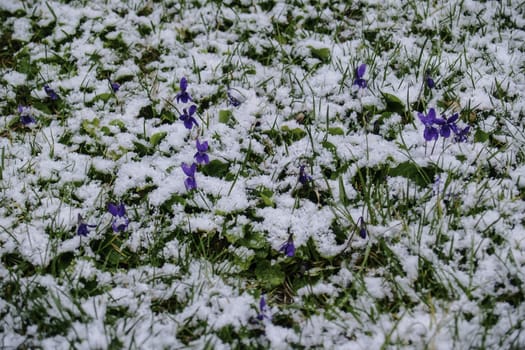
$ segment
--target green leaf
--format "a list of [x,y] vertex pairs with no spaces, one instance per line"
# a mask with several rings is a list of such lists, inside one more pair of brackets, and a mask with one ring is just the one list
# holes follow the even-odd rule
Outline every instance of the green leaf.
[[405,106],[401,100],[396,96],[388,93],[385,93],[381,92],[384,101],[386,105],[386,111],[393,112],[395,112],[401,115],[404,114],[405,110]]
[[155,151],[153,147],[150,147],[150,146],[137,141],[133,141],[134,147],[135,145],[135,150],[139,156],[153,155]]
[[331,53],[329,48],[315,48],[312,46],[307,46],[310,50],[312,57],[316,58],[320,60],[324,63],[328,63],[330,60]]
[[[231,233],[231,231],[229,231],[226,229],[224,229],[222,233],[222,234],[230,244],[235,244],[240,238],[238,234]],[[217,214],[217,211],[214,213]]]
[[106,254],[105,258],[108,265],[113,266],[117,266],[123,259],[123,258],[122,254],[121,254],[114,249],[109,249]]
[[150,142],[153,147],[158,146],[163,139],[167,136],[167,132],[163,131],[164,132],[159,132],[152,135],[151,134],[150,141]]
[[474,141],[483,143],[489,140],[489,134],[479,129],[477,129],[474,135]]
[[303,138],[307,135],[306,131],[300,128],[296,128],[291,130],[291,133],[293,141],[295,141],[299,140]]
[[400,164],[397,167],[389,169],[388,175],[393,176],[399,176],[407,178],[415,182],[418,186],[424,187],[430,184],[433,180],[437,172],[438,168],[434,166],[425,167],[421,167],[415,163],[406,161]]
[[20,123],[20,117],[16,117],[14,118],[13,118],[8,122],[7,127],[11,129],[15,127],[14,126]]
[[103,101],[104,103],[108,102],[108,100],[114,95],[111,93],[104,93],[97,95],[89,102],[92,104],[93,104],[98,101]]
[[293,141],[297,141],[305,137],[308,134],[303,129],[299,128],[290,129],[288,125],[282,125],[281,130],[284,134],[289,144]]
[[283,283],[285,278],[285,274],[278,265],[272,265],[269,261],[261,259],[261,260],[257,261],[257,265],[255,269],[255,274],[257,278],[261,284],[265,285],[266,288],[272,288],[279,285]]
[[139,112],[138,116],[147,119],[151,119],[157,116],[154,109],[151,104],[146,106],[142,107]]
[[265,205],[266,206],[272,207],[274,206],[274,202],[272,198],[273,197],[273,193],[271,190],[267,189],[263,189],[260,193],[260,196],[263,201],[263,202]]
[[162,203],[160,207],[161,213],[165,214],[168,213],[172,213],[174,204],[179,204],[184,206],[186,202],[185,198],[178,194],[174,193],[167,200]]
[[232,115],[232,112],[229,110],[220,110],[219,113],[219,122],[225,124],[227,124],[229,121]]
[[97,132],[99,128],[100,121],[98,118],[94,118],[94,119],[90,121],[88,120],[84,120],[81,122],[81,126],[82,130],[92,137],[94,138],[97,136]]
[[264,248],[268,245],[265,235],[260,232],[255,231],[251,231],[249,228],[244,234],[246,235],[243,238],[239,240],[239,244],[248,248],[256,250],[260,250]]
[[46,114],[52,114],[52,112],[47,105],[37,100],[36,100],[32,103],[32,107],[45,113]]
[[16,66],[16,70],[21,73],[27,74],[28,81],[32,80],[38,74],[39,70],[39,66],[32,62],[31,55],[29,51],[29,46],[25,45],[19,52],[16,56],[15,55],[17,64]]
[[344,130],[338,127],[333,127],[328,129],[328,133],[331,135],[344,135]]
[[110,120],[109,125],[114,126],[115,126],[119,127],[120,131],[125,131],[126,129],[125,124],[122,120],[118,119],[115,119],[111,121]]
[[245,271],[249,269],[255,256],[256,255],[250,254],[242,255],[242,256],[235,254],[234,255],[234,263],[242,270],[240,271]]
[[322,143],[321,143],[323,147],[324,148],[328,150],[334,154],[335,154],[337,149],[335,145],[332,143],[328,141],[322,141]]
[[229,163],[224,163],[219,160],[215,159],[211,161],[210,162],[210,163],[206,165],[202,168],[202,173],[205,175],[219,178],[223,178],[228,174],[229,168]]
[[169,123],[172,123],[177,120],[177,119],[174,114],[168,111],[163,110],[160,117],[162,121],[165,121]]
[[111,131],[108,126],[105,126],[101,127],[101,132],[106,136],[107,136],[112,134]]
[[102,241],[92,241],[90,244],[91,248],[96,252],[99,257],[101,263],[105,266],[112,267],[116,267],[127,260],[127,256],[121,248],[124,242],[116,235],[107,235]]

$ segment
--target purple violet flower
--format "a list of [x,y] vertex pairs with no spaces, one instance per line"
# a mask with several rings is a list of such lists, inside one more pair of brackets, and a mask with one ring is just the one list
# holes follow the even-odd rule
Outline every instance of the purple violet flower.
[[435,83],[430,74],[430,71],[427,70],[425,78],[425,82],[427,86],[429,89],[433,89],[435,87]]
[[183,103],[187,103],[189,101],[193,101],[191,97],[187,91],[186,92],[188,83],[186,78],[184,76],[180,81],[180,91],[176,96],[177,103],[179,103],[182,101]]
[[430,108],[427,116],[420,112],[418,112],[418,116],[421,121],[425,126],[424,137],[426,141],[437,140],[439,136],[438,129],[432,125],[440,123],[440,120],[436,118],[436,113],[434,108]]
[[78,226],[77,231],[77,235],[86,237],[89,232],[89,228],[93,228],[97,226],[95,225],[90,225],[84,222],[84,220],[81,214],[78,214],[77,218]]
[[356,73],[356,78],[353,83],[353,85],[357,85],[358,87],[363,89],[367,87],[367,83],[365,79],[363,79],[366,69],[366,64],[362,64],[357,68]]
[[179,119],[183,121],[185,126],[187,129],[191,129],[193,125],[198,126],[198,124],[196,120],[192,115],[196,112],[197,108],[195,105],[191,105],[193,106],[190,106],[189,111],[187,109],[183,109],[183,114],[179,116],[181,117]]
[[293,238],[293,234],[292,232],[289,236],[288,240],[281,246],[279,250],[280,252],[284,252],[285,255],[289,257],[293,257],[295,254],[295,248]]
[[259,302],[259,312],[257,316],[257,319],[261,321],[266,318],[266,319],[270,319],[270,318],[267,314],[267,305],[265,300],[264,295],[262,295]]
[[185,185],[187,190],[192,190],[197,188],[197,184],[195,178],[195,173],[197,168],[197,164],[196,163],[192,163],[192,164],[193,165],[189,166],[185,163],[181,163],[181,167],[183,171],[187,177],[185,181]]
[[54,101],[58,99],[58,96],[55,91],[51,88],[50,88],[48,84],[45,84],[44,87],[44,89],[49,98]]
[[305,170],[305,165],[301,165],[300,167],[299,178],[299,182],[304,185],[310,181],[312,181],[312,177],[307,174]]
[[197,151],[194,156],[194,157],[198,164],[208,164],[209,162],[209,157],[207,153],[208,149],[208,142],[206,141],[200,143],[198,139],[196,141],[196,145]]
[[357,225],[359,229],[359,234],[362,239],[365,239],[367,235],[366,223],[365,222],[362,216],[358,218]]
[[113,203],[108,203],[108,211],[112,214],[114,218],[112,223],[112,227],[114,232],[121,232],[126,230],[129,224],[129,220],[126,214],[126,210],[124,204],[117,205]]
[[36,122],[35,118],[31,115],[30,108],[31,107],[19,105],[18,107],[18,111],[20,115],[20,122],[25,126]]
[[120,84],[116,83],[118,82],[114,82],[109,78],[108,77],[108,81],[112,90],[112,91],[116,93],[120,88]]
[[456,126],[452,130],[454,131],[455,135],[454,140],[457,142],[463,142],[467,141],[467,137],[469,133],[470,129],[470,126],[466,126],[466,127],[462,129]]
[[456,123],[459,117],[458,113],[454,113],[450,118],[446,118],[443,114],[441,119],[435,119],[435,123],[440,126],[440,135],[445,138],[449,137],[451,133],[451,130],[453,130],[458,127],[456,127]]

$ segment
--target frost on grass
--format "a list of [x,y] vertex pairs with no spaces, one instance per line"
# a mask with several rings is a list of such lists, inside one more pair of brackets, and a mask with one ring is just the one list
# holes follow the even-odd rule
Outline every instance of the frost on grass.
[[[297,347],[350,348],[518,348],[525,347],[524,238],[525,155],[523,125],[525,101],[523,6],[517,1],[479,3],[474,1],[419,4],[392,0],[348,4],[325,2],[224,2],[161,3],[93,1],[83,5],[58,1],[0,4],[2,42],[7,52],[1,55],[0,144],[0,312],[3,318],[0,346],[30,348],[228,348],[235,347],[283,349]],[[264,294],[269,316],[260,321],[260,299]]]

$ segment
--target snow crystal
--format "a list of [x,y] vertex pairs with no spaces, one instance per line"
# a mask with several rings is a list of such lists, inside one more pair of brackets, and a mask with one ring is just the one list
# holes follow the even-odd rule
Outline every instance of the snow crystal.
[[16,86],[24,85],[26,82],[27,77],[26,74],[20,73],[16,71],[13,70],[3,74],[3,79],[5,79],[7,83]]

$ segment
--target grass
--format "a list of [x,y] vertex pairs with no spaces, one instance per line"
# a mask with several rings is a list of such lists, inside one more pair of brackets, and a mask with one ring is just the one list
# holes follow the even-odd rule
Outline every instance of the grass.
[[[0,120],[0,286],[0,346],[18,348],[85,347],[102,348],[339,348],[523,348],[524,289],[521,257],[524,253],[523,152],[523,33],[516,18],[525,11],[518,1],[499,3],[408,2],[371,4],[307,1],[222,4],[216,1],[124,3],[114,7],[106,4],[54,1],[25,5],[13,12],[1,5]],[[454,142],[451,138],[425,142],[418,112],[427,113],[431,107],[448,116],[458,112],[460,126],[471,126],[466,142]],[[193,162],[196,138],[210,142],[210,163],[196,167],[197,190],[186,190],[180,164]],[[178,117],[187,106],[176,101],[180,78],[186,76],[199,126],[186,130]],[[125,203],[130,224],[124,232],[113,232],[107,203]],[[366,62],[366,90],[353,85],[357,66]],[[37,123],[23,126],[17,106],[30,106]],[[229,87],[245,95],[246,101],[237,107],[226,101]],[[77,236],[77,213],[92,226],[87,237]],[[280,249],[293,233],[296,253],[288,258]],[[258,320],[260,296],[267,298],[269,319]],[[46,83],[61,97],[55,101],[44,93]],[[305,184],[299,181],[301,165],[311,178]],[[366,223],[366,239],[360,237],[359,217]],[[433,89],[424,83],[427,73],[437,84]],[[113,91],[109,81],[120,83],[120,90]]]

